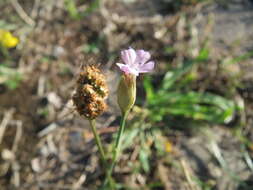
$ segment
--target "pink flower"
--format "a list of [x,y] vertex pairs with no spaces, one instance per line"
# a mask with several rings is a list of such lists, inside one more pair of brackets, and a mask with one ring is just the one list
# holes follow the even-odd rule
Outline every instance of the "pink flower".
[[123,61],[125,64],[120,63],[116,63],[120,70],[127,74],[132,74],[136,76],[140,75],[138,74],[140,73],[144,73],[152,71],[154,68],[155,63],[153,61],[149,61],[151,57],[149,52],[143,50],[139,50],[135,51],[134,49],[130,48],[127,50],[125,50],[121,51],[121,57]]

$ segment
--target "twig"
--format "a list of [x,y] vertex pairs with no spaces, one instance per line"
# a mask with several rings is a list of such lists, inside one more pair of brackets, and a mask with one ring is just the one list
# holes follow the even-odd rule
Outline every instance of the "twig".
[[216,158],[218,162],[224,171],[228,174],[230,178],[238,182],[241,182],[241,180],[239,176],[232,170],[231,170],[229,166],[223,157],[220,149],[218,145],[215,141],[211,140],[210,144],[210,148],[209,148],[211,153],[213,153],[215,158]]
[[5,113],[4,116],[4,117],[0,125],[0,144],[2,143],[3,137],[8,124],[10,121],[14,112],[14,109],[11,109]]
[[57,148],[53,140],[53,136],[54,135],[50,134],[46,136],[46,140],[48,141],[46,141],[48,145],[48,149],[50,153],[57,153]]
[[170,180],[169,177],[168,171],[166,167],[164,166],[162,162],[159,162],[157,168],[157,170],[159,178],[164,186],[166,190],[170,190],[172,189],[172,185]]
[[32,19],[36,18],[36,17],[38,14],[38,10],[40,2],[40,0],[35,0],[31,13],[31,18],[34,18]]
[[[12,147],[12,152],[14,155],[16,151],[17,151],[20,140],[21,140],[23,128],[22,130],[22,122],[20,121],[16,121],[16,133]],[[15,187],[19,187],[20,185],[20,166],[17,160],[16,159],[10,164],[12,164],[13,175],[12,180],[13,178],[13,183]],[[16,158],[16,156],[14,157]]]
[[14,8],[21,18],[28,24],[32,26],[33,26],[35,25],[35,21],[26,14],[26,13],[20,5],[17,0],[11,0],[11,3]]
[[244,154],[243,152],[244,158],[249,168],[252,172],[253,174],[253,162],[251,158],[250,157],[249,153],[245,150],[244,149]]
[[38,133],[38,137],[40,137],[40,138],[48,134],[53,131],[57,128],[59,127],[56,123],[52,123]]
[[12,148],[11,150],[5,149],[2,152],[2,159],[3,157],[6,161],[4,165],[1,169],[1,175],[5,175],[8,171],[10,167],[11,167],[13,175],[11,177],[12,182],[16,188],[20,186],[20,166],[16,158],[15,152],[17,151],[19,143],[21,139],[22,135],[22,122],[20,121],[14,121],[10,122],[11,119],[14,111],[14,109],[12,109],[7,112],[6,112],[3,120],[0,126],[0,131],[1,137],[0,141],[2,142],[3,136],[8,124],[10,123],[14,123],[16,126],[16,133],[13,142]]
[[42,75],[42,77],[41,75],[38,81],[38,86],[37,95],[41,97],[42,96],[44,95],[45,91],[45,86],[46,80],[47,80],[45,76]]
[[12,169],[13,173],[12,180],[15,187],[18,188],[20,185],[20,171],[19,173],[20,169],[20,166],[18,162],[17,161],[13,161],[12,164]]
[[199,190],[193,181],[192,181],[190,173],[190,169],[188,165],[186,164],[185,160],[181,159],[180,161],[185,175],[187,181],[189,185],[191,190]]
[[221,166],[222,168],[226,168],[227,170],[228,166],[224,158],[223,157],[220,149],[216,142],[213,140],[211,140],[210,145],[210,149],[211,153],[213,153],[215,157]]
[[82,184],[86,181],[86,175],[84,174],[82,174],[78,180],[78,181],[73,184],[73,189],[75,189],[75,190],[79,188],[81,188]]
[[18,120],[17,122],[16,120],[16,133],[14,141],[12,147],[12,152],[16,152],[18,147],[19,142],[22,136],[22,130],[23,132],[22,126],[22,122]]

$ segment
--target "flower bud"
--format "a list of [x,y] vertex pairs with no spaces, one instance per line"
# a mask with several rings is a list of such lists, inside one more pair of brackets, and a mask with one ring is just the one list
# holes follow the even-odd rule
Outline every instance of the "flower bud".
[[135,102],[136,96],[136,76],[129,74],[124,74],[121,78],[120,82],[119,83],[117,93],[118,99],[118,103],[122,113],[126,113],[127,112],[131,109]]

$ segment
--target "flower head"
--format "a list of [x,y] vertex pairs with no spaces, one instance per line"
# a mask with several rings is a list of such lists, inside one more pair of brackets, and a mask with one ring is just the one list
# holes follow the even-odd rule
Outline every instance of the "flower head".
[[82,72],[81,72],[77,81],[76,87],[76,91],[72,97],[75,107],[76,105],[76,109],[80,115],[84,116],[89,119],[94,119],[100,115],[105,111],[107,106],[105,102],[106,97],[107,99],[108,93],[108,88],[105,81],[105,77],[97,67],[93,66],[86,66]]
[[120,69],[122,71],[126,74],[131,74],[137,76],[140,74],[138,73],[144,73],[152,71],[154,68],[154,64],[156,64],[152,61],[149,61],[151,57],[150,53],[146,51],[142,50],[135,50],[131,48],[127,49],[129,50],[125,50],[121,51],[121,57],[123,61],[125,64],[120,63],[116,63],[117,65]]
[[19,43],[19,39],[14,36],[8,31],[0,29],[0,45],[2,45],[4,47],[8,48],[12,48],[16,46]]

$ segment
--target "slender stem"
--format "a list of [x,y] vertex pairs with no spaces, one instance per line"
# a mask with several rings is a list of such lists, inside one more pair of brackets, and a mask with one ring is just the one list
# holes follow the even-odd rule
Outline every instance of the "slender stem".
[[95,141],[101,156],[101,159],[105,168],[106,168],[106,158],[105,154],[100,138],[96,129],[96,125],[95,120],[89,120],[91,128],[92,128],[92,131],[95,138]]
[[114,163],[116,161],[119,153],[120,152],[121,138],[123,134],[125,126],[126,119],[128,115],[128,112],[126,112],[122,114],[122,116],[119,130],[118,135],[116,141],[115,147],[115,151],[113,159]]
[[96,125],[95,120],[89,120],[91,128],[92,128],[93,136],[94,134],[96,144],[98,148],[99,152],[101,156],[101,158],[105,172],[106,172],[106,181],[110,182],[109,183],[110,188],[112,189],[113,187],[113,181],[111,177],[111,175],[109,171],[111,171],[108,168],[107,162],[104,150],[102,145],[101,140],[96,129]]
[[127,111],[128,112],[123,112],[122,115],[120,126],[117,136],[116,143],[114,149],[113,155],[112,162],[111,166],[108,172],[108,176],[111,176],[115,165],[117,161],[118,154],[120,153],[121,145],[121,139],[124,131],[126,119],[128,115],[129,112]]

